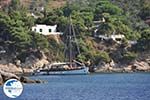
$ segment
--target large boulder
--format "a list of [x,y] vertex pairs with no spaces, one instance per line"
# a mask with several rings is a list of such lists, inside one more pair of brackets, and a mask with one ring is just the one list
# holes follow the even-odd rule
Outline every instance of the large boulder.
[[0,70],[0,74],[3,80],[3,82],[7,81],[9,79],[13,79],[11,78],[15,79],[18,79],[19,81],[19,77],[14,74]]
[[10,79],[16,79],[22,82],[23,83],[44,83],[44,81],[38,80],[33,80],[29,78],[23,76],[19,77],[17,75],[7,72],[0,70],[0,85],[1,85],[6,81]]
[[22,71],[20,67],[18,67],[15,65],[11,63],[7,63],[9,64],[0,64],[0,70],[2,70],[6,72],[15,73],[22,73]]
[[148,63],[145,61],[135,61],[132,65],[132,70],[137,71],[150,71],[150,67],[149,63]]

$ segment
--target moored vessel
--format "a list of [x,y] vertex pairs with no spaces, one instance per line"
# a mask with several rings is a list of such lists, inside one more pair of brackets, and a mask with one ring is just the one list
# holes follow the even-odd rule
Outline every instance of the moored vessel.
[[64,62],[62,63],[53,63],[47,66],[47,68],[37,70],[36,74],[41,75],[84,75],[89,73],[89,68],[84,65],[74,64],[74,67],[70,67],[69,64],[70,66],[69,62]]
[[71,13],[69,7],[69,2],[68,5],[68,12],[67,10],[68,16],[67,15],[68,19],[68,24],[66,29],[63,35],[64,49],[64,53],[65,57],[64,62],[58,63],[52,63],[46,66],[44,67],[46,68],[39,69],[35,72],[38,74],[48,74],[46,75],[53,74],[58,74],[62,75],[67,74],[73,74],[71,75],[76,74],[74,75],[81,74],[88,74],[89,72],[89,68],[83,63],[78,61],[77,57],[80,53],[80,49],[78,45],[78,42],[76,38],[76,33],[74,27],[72,23]]

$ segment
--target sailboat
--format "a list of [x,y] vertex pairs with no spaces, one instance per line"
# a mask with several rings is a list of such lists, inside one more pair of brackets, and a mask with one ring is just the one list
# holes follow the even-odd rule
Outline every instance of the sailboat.
[[50,74],[57,75],[78,75],[82,74],[84,75],[89,73],[89,68],[85,66],[85,64],[80,62],[76,60],[76,56],[80,53],[79,47],[77,42],[75,30],[72,23],[71,15],[69,15],[68,18],[69,20],[66,31],[64,33],[64,40],[65,48],[64,52],[66,60],[65,62],[53,63],[49,64],[45,69],[41,69],[37,71],[38,74],[42,74],[43,76],[43,74],[50,75]]

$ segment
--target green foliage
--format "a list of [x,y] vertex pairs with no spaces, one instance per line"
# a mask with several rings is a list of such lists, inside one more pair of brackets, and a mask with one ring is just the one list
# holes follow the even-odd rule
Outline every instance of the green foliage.
[[82,62],[88,62],[86,61],[91,60],[93,64],[97,65],[101,62],[110,62],[110,58],[111,59],[108,54],[107,52],[103,52],[97,51],[96,52],[93,50],[92,50],[88,52],[84,52],[79,55],[78,56],[78,60],[80,60]]
[[95,64],[97,65],[98,63],[102,61],[107,62],[109,62],[111,58],[110,58],[108,53],[104,51],[103,52],[99,51],[93,47],[93,43],[94,41],[93,40],[89,41],[88,39],[83,40],[85,41],[81,40],[80,39],[80,44],[79,44],[81,52],[81,54],[79,54],[77,58],[81,61],[84,62],[86,62],[90,60]]
[[111,15],[121,15],[123,12],[124,11],[117,6],[113,4],[108,0],[102,0],[101,2],[100,0],[98,4],[97,2],[95,13],[95,20],[99,20],[102,16],[103,13],[109,13]]
[[136,59],[137,58],[137,54],[133,52],[127,52],[123,54],[123,60],[129,62],[130,62]]
[[12,0],[10,5],[9,8],[9,12],[14,11],[20,10],[21,6],[20,4],[20,0]]
[[43,50],[46,49],[48,49],[49,45],[49,43],[47,39],[45,39],[47,38],[42,35],[41,34],[32,32],[31,34],[32,36],[32,46],[35,48],[39,48]]
[[[129,17],[127,15],[123,13],[123,10],[116,5],[112,4],[110,1],[106,0],[103,0],[99,2],[96,7],[95,14],[95,20],[100,20],[104,18],[105,20],[105,22],[101,22],[99,25],[98,32],[98,34],[104,34],[109,35],[114,33],[117,34],[123,34],[125,35],[127,39],[138,39],[139,34],[132,34],[135,33],[131,26],[130,27],[130,22],[127,18]],[[136,37],[138,38],[135,38]]]
[[142,31],[141,36],[142,37],[138,40],[137,49],[139,50],[143,50],[141,51],[146,50],[150,50],[150,29],[146,29]]
[[49,54],[48,54],[51,59],[51,60],[56,61],[64,61],[65,57],[64,59],[64,51],[63,53],[64,49],[64,45],[61,43],[56,43],[58,42],[54,39],[53,38],[49,39]]
[[25,27],[27,26],[23,26],[25,25],[21,18],[22,18],[19,12],[15,11],[17,12],[12,12],[10,16],[6,15],[8,14],[1,15],[1,19],[0,24],[1,22],[1,27],[3,27],[1,33],[0,31],[1,37],[1,38],[7,41],[10,41],[15,44],[12,44],[16,46],[16,50],[17,50],[21,51],[19,50],[24,49],[30,44],[31,41],[29,33],[28,35],[29,30]]
[[3,13],[0,14],[1,20],[1,24],[0,26],[4,28],[1,29],[4,30],[0,32],[1,36],[1,38],[7,41],[10,41],[15,44],[11,44],[14,45],[16,49],[14,50],[21,51],[25,49],[30,45],[31,41],[31,36],[29,34],[29,26],[30,28],[32,24],[33,26],[34,21],[29,17],[28,17],[26,12],[22,8],[20,4],[20,1],[18,0],[12,0],[10,5],[9,8],[9,12],[8,14],[3,12]]
[[93,59],[94,63],[99,64],[100,61],[106,62],[110,62],[110,58],[108,53],[104,51],[102,52],[98,52],[94,55]]
[[110,23],[101,23],[99,26],[99,28],[98,33],[101,34],[105,34],[109,35],[113,33],[114,31],[114,26]]
[[0,13],[0,39],[4,40],[6,40],[4,41],[9,40],[10,36],[9,30],[9,26],[10,20],[11,20],[9,16],[8,17],[5,13],[1,12]]
[[[104,17],[105,21],[98,24],[98,34],[104,34],[109,35],[114,33],[117,34],[124,34],[126,38],[123,42],[125,48],[128,44],[127,40],[138,40],[137,49],[142,50],[150,50],[150,32],[149,27],[141,19],[145,20],[146,18],[150,16],[150,6],[148,0],[128,0],[130,1],[122,0],[73,0],[69,7],[66,4],[64,7],[56,9],[48,9],[48,11],[43,12],[33,11],[37,14],[42,14],[46,15],[42,18],[36,19],[30,16],[26,16],[28,15],[27,8],[25,8],[21,5],[20,0],[12,0],[11,4],[8,7],[8,13],[0,12],[0,40],[5,41],[9,41],[10,45],[14,47],[14,51],[15,50],[21,54],[21,52],[25,52],[31,47],[35,49],[39,48],[45,51],[49,56],[52,61],[61,61],[64,59],[63,52],[64,48],[62,43],[57,43],[57,41],[53,39],[49,39],[46,37],[37,33],[31,32],[30,29],[34,24],[44,24],[51,25],[58,24],[58,31],[64,32],[69,21],[67,17],[71,16],[73,24],[75,28],[76,33],[81,33],[76,35],[78,35],[79,45],[81,53],[77,57],[80,61],[85,62],[91,60],[94,64],[98,64],[100,61],[109,62],[110,60],[109,52],[99,51],[95,45],[96,41],[88,38],[92,33],[94,25],[93,21],[101,21]],[[137,56],[134,52],[128,52],[124,53],[120,52],[121,58],[126,61],[130,61],[134,60]],[[32,4],[33,10],[40,5],[39,1],[44,5],[45,0],[37,0]]]
[[150,16],[150,4],[148,5],[143,6],[143,7],[139,13],[140,17],[145,20],[146,18]]

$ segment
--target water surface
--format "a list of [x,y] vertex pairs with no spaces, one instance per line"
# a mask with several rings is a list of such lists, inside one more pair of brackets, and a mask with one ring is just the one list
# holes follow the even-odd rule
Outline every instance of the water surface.
[[[38,79],[47,80],[47,83],[43,84],[32,84],[24,85],[24,90],[22,95],[16,99],[13,100],[150,100],[150,74],[146,73],[135,73],[133,74],[103,74],[83,75],[72,75],[66,76],[68,75],[60,76],[45,76],[31,77]],[[2,87],[0,87],[0,100],[12,100],[5,96],[2,90]]]

